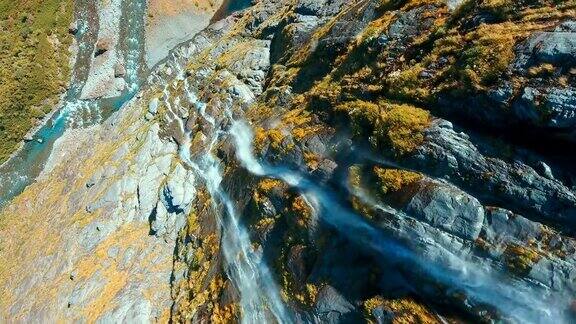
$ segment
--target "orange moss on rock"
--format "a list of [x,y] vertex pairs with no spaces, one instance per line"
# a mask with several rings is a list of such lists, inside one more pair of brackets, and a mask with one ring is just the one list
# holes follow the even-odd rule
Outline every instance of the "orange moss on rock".
[[378,167],[374,167],[374,172],[378,178],[380,187],[380,191],[384,194],[395,192],[401,189],[422,179],[422,175],[414,172],[396,169],[391,169]]
[[512,244],[507,246],[504,252],[504,258],[506,262],[506,266],[513,272],[521,276],[526,275],[529,273],[533,265],[538,262],[542,258],[539,252],[533,248],[514,244]]
[[297,196],[292,202],[291,206],[291,210],[294,212],[297,217],[296,221],[299,226],[307,228],[311,224],[313,217],[313,211],[306,201],[303,196]]
[[400,156],[411,152],[423,143],[424,137],[423,132],[430,123],[431,119],[428,112],[419,108],[405,104],[400,105],[383,102],[378,104],[361,101],[353,101],[341,105],[335,108],[338,111],[347,113],[350,118],[354,135],[363,138],[368,138],[369,142],[376,148],[390,149],[395,155]]
[[364,309],[367,320],[371,323],[376,323],[375,319],[373,318],[372,313],[376,308],[381,308],[393,314],[392,323],[395,324],[409,324],[413,323],[428,324],[434,324],[441,323],[437,317],[425,306],[411,298],[407,297],[396,299],[385,299],[379,296],[364,301]]

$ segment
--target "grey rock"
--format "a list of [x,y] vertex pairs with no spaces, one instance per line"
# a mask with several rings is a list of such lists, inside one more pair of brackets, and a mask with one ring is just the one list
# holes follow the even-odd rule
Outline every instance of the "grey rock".
[[156,236],[160,237],[170,232],[171,227],[170,220],[171,217],[164,204],[159,202],[156,207],[152,216],[153,217],[150,226],[151,230]]
[[549,110],[550,118],[548,125],[552,127],[560,128],[573,129],[576,125],[576,88],[550,88],[546,96],[545,106]]
[[151,313],[152,311],[152,307],[149,301],[137,295],[135,296],[123,295],[118,298],[120,302],[120,306],[100,316],[97,322],[100,323],[142,323],[150,321],[153,317]]
[[482,206],[477,199],[465,193],[456,187],[440,182],[426,180],[421,183],[418,191],[411,199],[406,208],[406,212],[412,216],[425,221],[433,226],[440,228],[448,232],[464,239],[473,240],[477,238],[481,230],[484,218],[484,211]]
[[446,0],[446,2],[450,10],[454,10],[460,6],[464,1],[465,0]]
[[342,15],[333,23],[332,27],[325,37],[320,40],[317,47],[324,51],[331,52],[337,51],[348,44],[352,40],[376,17],[376,9],[379,4],[379,1],[368,1],[365,5],[361,7],[356,11],[347,12]]
[[[250,103],[254,101],[255,97],[254,93],[251,91],[250,87],[245,84],[241,83],[237,83],[239,84],[235,84],[230,88],[233,96],[246,103]],[[258,84],[252,79],[250,82],[253,84]]]
[[572,191],[559,182],[545,177],[539,174],[532,168],[518,161],[510,163],[483,155],[472,142],[452,129],[448,123],[437,119],[425,133],[425,143],[416,150],[415,154],[406,161],[411,168],[439,178],[445,178],[481,200],[486,199],[498,204],[502,207],[524,215],[529,218],[545,218],[551,221],[566,224],[576,224],[576,197]]
[[164,186],[162,199],[165,205],[169,208],[182,211],[181,212],[187,213],[195,196],[195,178],[193,173],[185,169],[182,164],[178,163],[168,178],[166,185]]
[[553,33],[544,33],[535,39],[536,43],[534,47],[536,49],[535,54],[536,58],[541,62],[551,63],[560,65],[576,63],[576,33],[572,32],[555,32]]
[[486,214],[487,215],[484,227],[486,238],[491,244],[499,244],[512,242],[515,243],[525,243],[535,239],[540,236],[542,232],[542,228],[540,224],[529,220],[519,215],[516,215],[507,210],[499,208],[488,208]]
[[300,245],[296,245],[291,248],[288,255],[288,261],[287,265],[290,272],[294,277],[296,283],[302,287],[303,283],[305,283],[307,274],[306,270],[305,257],[305,252],[306,250],[304,246]]
[[576,21],[574,20],[570,20],[566,21],[557,26],[555,29],[556,32],[576,32]]
[[576,23],[573,21],[568,21],[559,25],[554,31],[548,32],[541,32],[535,33],[526,40],[519,48],[514,65],[516,69],[525,69],[533,65],[541,63],[550,63],[559,66],[573,66],[576,62],[576,32],[573,27]]
[[299,0],[296,6],[295,12],[302,15],[313,16],[332,16],[338,13],[344,4],[347,2],[343,0]]
[[322,287],[318,294],[314,312],[318,317],[322,323],[341,323],[342,319],[346,314],[354,311],[355,307],[340,294],[337,290],[330,286],[327,285]]
[[538,89],[531,87],[526,87],[520,97],[513,102],[512,107],[512,111],[517,122],[522,122],[539,127],[544,127],[558,130],[567,133],[566,137],[572,140],[576,140],[576,133],[574,130],[576,126],[576,89],[572,87],[562,88],[555,87]]
[[112,246],[114,247],[110,247],[107,252],[108,257],[115,259],[119,254],[119,247],[117,246]]
[[93,187],[96,184],[100,182],[103,178],[105,173],[102,168],[99,168],[86,183],[86,187],[89,188]]
[[302,15],[315,16],[319,15],[320,10],[324,7],[327,1],[325,0],[316,1],[314,0],[299,0],[296,7],[296,13]]
[[305,45],[321,22],[317,16],[309,16],[297,14],[295,18],[283,28],[281,32],[277,33],[273,39],[271,52],[271,59],[273,63],[280,61],[284,61],[288,58],[282,58],[287,54],[289,54],[301,47]]
[[161,182],[163,178],[162,173],[157,166],[153,165],[147,168],[145,174],[141,178],[138,185],[138,198],[139,202],[140,214],[141,219],[148,219],[154,208],[157,203],[158,199],[158,194],[160,187]]
[[264,196],[260,198],[259,207],[260,205],[262,215],[268,217],[274,217],[278,214],[275,207],[269,198],[265,196]]
[[385,310],[381,307],[377,307],[372,311],[372,315],[378,324],[388,324],[393,323],[394,315],[394,314],[386,310]]
[[116,63],[114,67],[114,75],[116,78],[120,78],[125,76],[126,74],[126,70],[123,63]]
[[549,258],[541,258],[537,263],[533,265],[528,276],[536,281],[540,282],[556,291],[560,300],[564,299],[568,300],[573,297],[576,290],[576,263],[563,261],[553,257]]
[[433,6],[422,6],[399,14],[399,16],[390,26],[388,30],[388,36],[392,38],[403,42],[422,33],[425,30],[429,28],[433,20],[431,17],[425,18],[425,14],[433,9]]
[[493,89],[489,90],[488,95],[491,99],[498,103],[502,104],[506,104],[512,99],[513,95],[514,95],[512,86],[510,82],[506,81],[504,81],[497,89]]
[[317,169],[312,172],[312,176],[313,175],[318,178],[320,182],[327,182],[333,175],[335,171],[338,166],[335,162],[329,159],[323,159],[318,165]]
[[[231,73],[232,73],[246,84],[255,95],[260,95],[263,91],[263,85],[266,74],[270,66],[270,41],[266,40],[259,40],[261,41],[254,42],[250,48],[249,52],[238,60],[234,62],[228,67]],[[252,98],[247,98],[247,102],[251,102]]]
[[159,99],[157,98],[153,98],[150,102],[148,106],[148,112],[153,115],[156,115],[158,111],[159,101]]
[[74,22],[71,22],[68,28],[68,32],[73,35],[75,35],[77,34],[79,29],[78,26],[78,22],[76,21],[72,21]]
[[541,175],[549,179],[553,180],[554,178],[554,176],[551,168],[546,163],[541,161],[541,162],[538,163],[538,170]]

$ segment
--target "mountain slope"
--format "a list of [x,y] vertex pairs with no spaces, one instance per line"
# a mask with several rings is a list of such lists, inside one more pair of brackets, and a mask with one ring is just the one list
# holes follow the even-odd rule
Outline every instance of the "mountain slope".
[[[490,322],[572,322],[576,275],[574,221],[576,214],[573,156],[567,152],[574,147],[572,106],[576,31],[572,19],[576,3],[545,1],[467,1],[459,5],[437,1],[285,1],[261,0],[248,9],[215,23],[171,52],[168,59],[152,70],[138,94],[101,125],[69,131],[57,142],[43,174],[1,212],[0,256],[6,261],[0,269],[2,288],[1,313],[6,320],[55,319],[200,322]],[[517,135],[536,134],[539,141]]]

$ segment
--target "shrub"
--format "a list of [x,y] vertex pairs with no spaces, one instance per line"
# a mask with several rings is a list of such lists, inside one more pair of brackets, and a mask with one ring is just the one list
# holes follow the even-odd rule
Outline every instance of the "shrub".
[[529,76],[534,77],[546,76],[551,75],[555,72],[556,68],[551,64],[547,63],[543,63],[543,64],[537,66],[531,67],[528,71]]
[[401,71],[397,72],[391,74],[387,83],[389,95],[394,98],[403,99],[418,102],[427,102],[429,99],[430,93],[425,84],[423,79],[420,76],[424,69],[421,64],[415,64]]
[[514,47],[515,43],[513,34],[507,31],[506,26],[494,26],[482,25],[478,30],[467,35],[466,37],[469,43],[461,58],[461,75],[468,84],[473,87],[478,88],[491,85],[499,79],[506,70],[514,58]]
[[401,156],[411,152],[417,147],[423,143],[424,139],[423,132],[430,122],[430,116],[428,112],[419,108],[406,104],[396,104],[382,103],[378,104],[361,101],[355,101],[339,105],[335,110],[345,112],[349,115],[351,122],[351,128],[354,136],[366,139],[371,143],[374,148],[383,149],[390,149],[394,155]]
[[364,301],[364,312],[369,323],[375,323],[372,312],[377,308],[381,308],[386,311],[393,314],[391,322],[395,324],[400,323],[420,323],[424,324],[433,323],[437,323],[438,321],[435,315],[425,306],[419,303],[415,300],[413,298],[407,297],[395,299],[385,299],[379,296]]
[[379,180],[380,191],[384,194],[395,192],[401,189],[406,186],[414,183],[422,179],[421,175],[417,173],[409,171],[394,169],[387,169],[379,167],[375,167],[374,171]]

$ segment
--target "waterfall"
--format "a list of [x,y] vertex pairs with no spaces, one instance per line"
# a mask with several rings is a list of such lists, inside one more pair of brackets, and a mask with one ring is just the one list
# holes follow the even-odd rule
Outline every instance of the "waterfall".
[[[543,287],[538,287],[519,280],[513,280],[497,273],[486,265],[482,265],[459,257],[437,245],[434,247],[445,250],[441,258],[432,256],[424,257],[418,255],[396,240],[386,237],[382,231],[374,227],[363,218],[345,207],[330,192],[297,173],[286,168],[267,165],[258,161],[252,151],[252,131],[244,121],[234,121],[230,130],[236,149],[236,155],[242,166],[255,175],[266,176],[279,179],[298,190],[311,201],[316,201],[318,216],[353,241],[361,243],[387,259],[407,266],[411,269],[416,269],[439,282],[464,292],[470,297],[484,304],[493,306],[506,316],[523,323],[538,322],[568,322],[564,313],[569,303],[561,296],[553,296]],[[419,240],[418,235],[414,230],[412,240]],[[385,211],[390,209],[381,206]]]
[[[170,102],[170,93],[167,86],[164,90],[163,100],[170,114],[170,120],[176,122],[183,137],[180,143],[180,159],[198,174],[205,184],[212,198],[213,207],[218,218],[217,220],[222,232],[222,249],[226,262],[226,272],[230,279],[240,292],[240,304],[242,311],[242,323],[262,323],[267,322],[267,315],[271,314],[278,323],[290,323],[291,319],[280,296],[279,289],[268,267],[259,252],[254,250],[247,229],[241,224],[234,204],[222,187],[222,174],[220,162],[212,153],[218,142],[225,133],[220,130],[214,129],[212,136],[209,140],[210,144],[204,153],[196,160],[192,160],[190,153],[191,136],[185,125],[184,121],[176,112],[181,99],[177,98]],[[205,106],[190,89],[186,82],[186,97],[191,105],[195,106],[208,123],[215,126],[215,118],[205,113]]]

